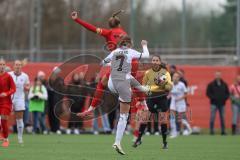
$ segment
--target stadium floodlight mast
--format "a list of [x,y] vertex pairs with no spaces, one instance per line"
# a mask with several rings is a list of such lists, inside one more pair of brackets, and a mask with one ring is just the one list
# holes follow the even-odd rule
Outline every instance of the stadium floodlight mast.
[[134,41],[135,37],[135,16],[136,2],[135,0],[130,0],[130,10],[131,8],[130,13],[130,35],[133,41]]
[[237,65],[240,65],[240,0],[237,0],[237,27],[236,25],[237,33],[236,37],[237,41],[236,51],[237,61]]
[[[31,1],[30,21],[30,40],[29,44],[30,48],[30,61],[36,60],[39,61],[41,60],[40,50],[41,44],[41,29],[42,11],[42,1],[40,0],[35,0]],[[37,59],[33,59],[35,58],[33,57],[37,57]],[[36,56],[35,55],[36,53]]]
[[[82,26],[81,33],[81,54],[85,54],[86,50],[86,42],[87,38],[86,31]],[[83,15],[80,15],[84,18],[86,18],[86,13],[87,7],[86,9],[87,5],[87,0],[86,2],[85,0],[81,2],[81,6],[80,6],[81,8],[81,12],[79,12]],[[84,56],[83,55],[83,60],[84,58],[83,62],[87,61],[86,60]]]
[[184,62],[185,57],[184,57],[186,54],[186,0],[182,0],[182,10],[181,25],[181,51],[183,62]]

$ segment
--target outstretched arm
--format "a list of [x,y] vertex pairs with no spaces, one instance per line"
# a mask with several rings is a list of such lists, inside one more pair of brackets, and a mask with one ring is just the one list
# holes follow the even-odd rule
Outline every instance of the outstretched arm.
[[74,10],[71,14],[72,19],[76,22],[81,25],[88,30],[98,34],[102,36],[106,36],[109,32],[109,30],[101,28],[99,28],[91,24],[84,21],[79,18],[78,17],[78,13],[75,11]]
[[143,53],[140,53],[137,51],[132,52],[132,57],[135,58],[141,59],[142,58],[149,58],[150,55],[148,49],[147,45],[147,41],[146,40],[142,40],[141,44],[143,48]]
[[143,52],[141,56],[141,58],[149,58],[149,53],[147,45],[147,41],[146,40],[142,40],[141,44],[143,48]]

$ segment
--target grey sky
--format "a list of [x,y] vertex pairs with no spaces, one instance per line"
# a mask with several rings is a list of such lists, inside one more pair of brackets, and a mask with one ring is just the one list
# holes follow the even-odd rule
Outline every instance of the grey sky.
[[[192,6],[193,9],[194,7],[193,14],[198,15],[208,15],[212,12],[216,13],[214,14],[219,14],[223,12],[222,5],[226,4],[226,0],[186,0],[186,4]],[[146,5],[146,9],[147,13],[151,13],[155,18],[156,20],[161,21],[162,17],[161,18],[161,13],[171,8],[175,8],[179,10],[183,9],[182,8],[182,0],[148,0],[148,5]],[[153,13],[155,14],[152,14]]]
[[[186,2],[188,5],[192,5],[192,6],[197,9],[193,10],[198,14],[198,13],[203,14],[207,14],[211,12],[211,11],[218,12],[222,12],[222,10],[221,5],[226,3],[226,0],[186,0]],[[173,7],[178,9],[181,10],[182,6],[182,0],[148,0],[147,10],[153,11],[154,9],[156,12],[156,8],[158,10],[164,9],[165,10]]]

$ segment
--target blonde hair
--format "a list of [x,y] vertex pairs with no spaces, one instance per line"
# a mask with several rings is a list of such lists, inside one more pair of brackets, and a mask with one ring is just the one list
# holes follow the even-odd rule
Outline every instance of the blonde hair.
[[27,57],[26,59],[25,57],[22,61],[22,64],[23,66],[27,65],[28,61]]
[[1,56],[0,61],[5,62],[6,62]]
[[23,66],[27,65],[28,61],[28,60],[29,59],[25,58],[22,60],[15,60],[14,63],[19,62],[20,62],[22,66]]

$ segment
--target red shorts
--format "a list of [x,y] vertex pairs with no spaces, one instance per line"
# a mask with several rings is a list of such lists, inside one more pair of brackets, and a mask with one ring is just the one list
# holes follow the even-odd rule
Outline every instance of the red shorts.
[[132,100],[130,106],[130,112],[132,113],[136,113],[137,111],[136,105],[137,101],[135,98],[132,98]]
[[11,114],[11,109],[12,111],[11,107],[1,106],[0,107],[0,115],[6,115],[7,116]]

